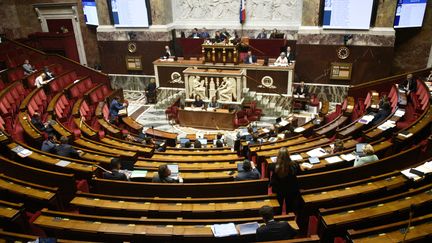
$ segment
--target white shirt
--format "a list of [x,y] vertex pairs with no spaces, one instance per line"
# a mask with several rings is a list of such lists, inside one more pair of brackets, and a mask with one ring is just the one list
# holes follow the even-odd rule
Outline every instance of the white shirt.
[[42,87],[42,85],[46,83],[43,79],[42,76],[38,76],[35,80],[35,86],[38,88]]
[[285,57],[279,56],[276,60],[274,64],[277,65],[286,65],[288,64],[288,60],[287,57]]

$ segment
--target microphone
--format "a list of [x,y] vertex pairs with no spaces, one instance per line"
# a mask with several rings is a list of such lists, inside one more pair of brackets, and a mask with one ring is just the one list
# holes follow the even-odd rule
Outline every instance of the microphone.
[[411,225],[412,221],[412,219],[415,209],[416,211],[417,205],[413,204],[410,205],[409,214],[409,218],[407,227],[404,233],[404,236],[402,242],[406,242],[406,237],[408,233],[410,230]]

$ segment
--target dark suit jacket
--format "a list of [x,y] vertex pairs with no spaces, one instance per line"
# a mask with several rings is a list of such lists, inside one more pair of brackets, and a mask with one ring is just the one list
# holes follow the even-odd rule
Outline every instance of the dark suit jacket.
[[291,239],[296,235],[296,231],[286,222],[271,221],[264,225],[262,226],[257,229],[256,234],[256,240],[259,241],[269,241],[282,240]]
[[112,173],[107,172],[103,172],[103,177],[104,179],[115,180],[127,181],[127,178],[125,174],[123,173],[118,172],[120,171],[114,170],[113,169]]
[[155,173],[152,179],[152,182],[159,183],[177,183],[178,181],[170,177],[162,178],[159,177],[158,173]]
[[299,95],[304,95],[305,97],[309,95],[308,90],[308,89],[305,85],[302,93],[301,88],[302,87],[298,86],[295,91],[294,94]]
[[399,85],[403,87],[403,89],[406,89],[408,86],[408,82],[409,84],[409,91],[411,92],[415,92],[417,89],[417,81],[414,79],[410,79],[412,80],[405,80]]
[[235,179],[236,181],[251,180],[259,179],[260,178],[260,174],[258,170],[256,168],[249,171],[245,171],[239,172]]
[[79,158],[79,154],[78,153],[71,145],[67,144],[61,144],[57,146],[55,150],[57,155],[58,155],[71,158]]
[[294,60],[295,60],[295,55],[292,51],[291,49],[291,51],[288,56],[288,53],[286,53],[287,55],[288,62],[290,62]]
[[265,33],[259,33],[257,37],[257,39],[267,39],[267,34]]
[[252,56],[252,63],[250,62],[249,58],[250,56],[248,56],[247,55],[244,59],[244,63],[246,64],[250,64],[255,63],[257,62],[257,57],[254,55],[251,56],[251,58]]

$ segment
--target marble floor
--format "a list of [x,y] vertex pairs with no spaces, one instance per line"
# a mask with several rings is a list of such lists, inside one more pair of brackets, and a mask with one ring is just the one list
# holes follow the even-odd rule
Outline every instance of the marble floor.
[[[164,131],[177,133],[181,136],[185,136],[187,134],[214,134],[218,132],[221,132],[226,135],[230,135],[234,136],[237,134],[237,130],[233,131],[226,131],[214,130],[200,129],[188,127],[183,127],[176,124],[170,124],[166,118],[165,111],[166,110],[157,105],[146,104],[146,100],[145,96],[143,92],[137,91],[125,90],[124,93],[125,98],[129,101],[128,114],[132,117],[138,122],[144,126],[144,130],[148,128],[152,128]],[[255,125],[259,127],[269,127],[274,124],[277,117],[269,116],[262,116],[260,121],[257,121]],[[305,122],[309,121],[314,114],[303,112],[297,115],[305,118]],[[160,103],[164,102],[162,99]]]

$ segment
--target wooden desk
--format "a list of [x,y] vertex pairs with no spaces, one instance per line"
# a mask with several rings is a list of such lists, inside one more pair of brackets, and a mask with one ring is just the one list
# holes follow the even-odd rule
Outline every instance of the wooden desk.
[[[205,64],[201,61],[195,60],[189,60],[167,61],[157,60],[153,62],[155,70],[157,87],[179,88],[183,89],[186,87],[185,81],[186,79],[183,71],[190,67],[194,67],[206,69],[239,70],[244,70],[244,74],[246,75],[246,87],[242,88],[248,88],[252,91],[260,93],[287,94],[291,96],[292,90],[292,83],[294,80],[294,76],[295,64],[286,67],[278,66],[263,66],[263,60],[258,60],[258,64],[220,65],[221,64],[211,65]],[[180,77],[179,80],[173,80],[173,77]],[[272,83],[267,82],[271,80],[267,77],[271,78]]]
[[163,139],[166,140],[168,146],[175,147],[178,134],[176,133],[164,132],[166,131],[159,130],[152,128],[148,128],[144,133],[147,135],[152,136],[159,139]]
[[234,130],[235,128],[234,124],[235,112],[230,112],[224,109],[217,109],[216,111],[196,110],[192,110],[178,109],[178,117],[181,126],[200,128],[208,129],[225,130]]

